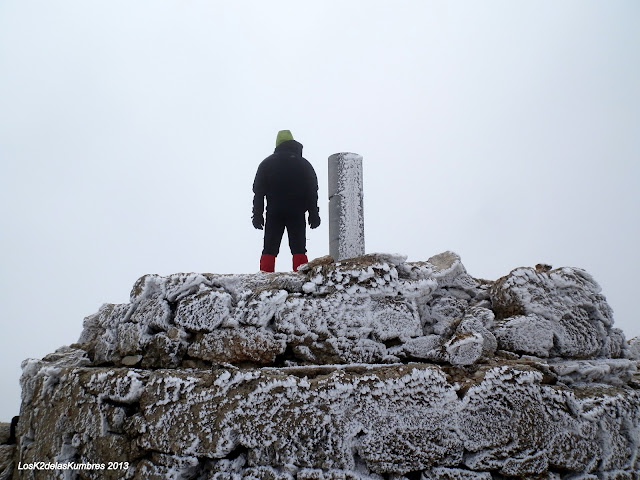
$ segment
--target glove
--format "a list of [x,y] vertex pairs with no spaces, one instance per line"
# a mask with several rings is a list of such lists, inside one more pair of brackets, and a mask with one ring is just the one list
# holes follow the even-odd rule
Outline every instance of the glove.
[[254,214],[252,217],[252,221],[254,228],[261,230],[262,230],[264,226],[264,222],[263,215],[261,214]]
[[309,214],[308,222],[312,230],[316,228],[320,225],[321,221],[318,210],[314,210],[316,211],[310,211]]

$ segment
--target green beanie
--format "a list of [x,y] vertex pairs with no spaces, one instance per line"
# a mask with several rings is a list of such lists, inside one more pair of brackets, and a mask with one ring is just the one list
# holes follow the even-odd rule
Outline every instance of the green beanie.
[[276,147],[280,145],[282,143],[286,141],[293,140],[293,136],[289,130],[282,130],[278,132],[276,140]]

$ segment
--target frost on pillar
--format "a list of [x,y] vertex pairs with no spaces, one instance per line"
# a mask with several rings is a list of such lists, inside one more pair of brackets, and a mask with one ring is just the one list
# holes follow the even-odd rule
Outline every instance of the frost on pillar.
[[362,167],[362,156],[352,153],[338,153],[329,157],[329,174],[328,178],[329,194],[329,221],[330,255],[337,261],[347,258],[351,258],[364,255],[365,251],[364,242],[363,182]]

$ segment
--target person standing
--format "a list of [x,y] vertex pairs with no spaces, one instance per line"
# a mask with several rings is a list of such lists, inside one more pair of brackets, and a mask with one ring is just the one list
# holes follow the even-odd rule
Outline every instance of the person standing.
[[[318,205],[318,184],[316,174],[312,166],[302,155],[303,145],[296,141],[289,130],[280,130],[277,135],[275,152],[262,161],[258,168],[253,185],[254,194],[252,224],[257,229],[264,229],[264,246],[260,260],[260,270],[266,272],[274,272],[276,260],[285,228],[287,231],[290,249],[293,257],[293,271],[297,271],[299,266],[308,262],[306,254],[306,230],[305,213],[308,213],[308,223],[313,230],[321,224]],[[266,198],[266,224],[263,216],[265,196]]]

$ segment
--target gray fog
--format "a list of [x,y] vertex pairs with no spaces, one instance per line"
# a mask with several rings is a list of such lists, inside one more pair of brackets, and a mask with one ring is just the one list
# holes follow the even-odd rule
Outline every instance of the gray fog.
[[[585,268],[599,282],[627,339],[640,334],[636,301],[635,272],[640,271],[640,4],[636,1],[377,1],[174,1],[0,0],[0,137],[1,253],[0,420],[6,421],[19,412],[21,360],[44,355],[78,340],[84,319],[105,303],[127,303],[132,284],[143,274],[187,272],[248,273],[257,272],[263,234],[251,226],[252,183],[258,163],[273,151],[277,130],[290,129],[319,175],[321,227],[307,231],[309,259],[328,254],[327,201],[327,157],[341,151],[363,155],[366,252],[402,253],[415,262],[446,250],[456,251],[472,276],[495,280],[517,267],[541,263]],[[279,271],[291,270],[291,259],[285,239],[275,268]]]

